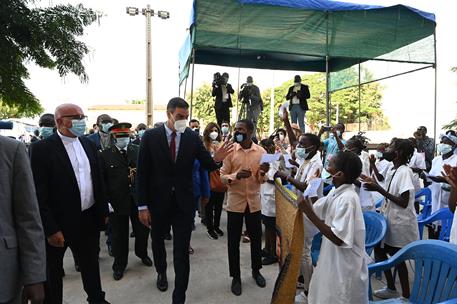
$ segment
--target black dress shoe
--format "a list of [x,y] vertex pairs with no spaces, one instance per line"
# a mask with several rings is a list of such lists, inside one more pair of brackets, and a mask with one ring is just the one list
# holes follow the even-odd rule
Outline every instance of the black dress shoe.
[[157,287],[160,291],[165,292],[168,288],[168,283],[166,273],[161,274],[159,273],[157,277]]
[[241,278],[233,278],[232,280],[231,289],[232,293],[237,296],[240,296],[242,292]]
[[257,285],[262,288],[266,287],[266,283],[265,279],[258,270],[252,272],[252,275]]
[[218,236],[222,237],[224,235],[223,231],[219,228],[214,228],[214,230],[218,235]]
[[145,266],[150,267],[154,264],[153,263],[149,256],[147,256],[142,258],[141,259],[142,262]]
[[120,270],[116,270],[113,272],[113,276],[114,280],[118,281],[122,279],[124,274],[124,271]]
[[272,256],[267,256],[262,259],[262,265],[270,265],[275,263],[279,260],[276,257]]

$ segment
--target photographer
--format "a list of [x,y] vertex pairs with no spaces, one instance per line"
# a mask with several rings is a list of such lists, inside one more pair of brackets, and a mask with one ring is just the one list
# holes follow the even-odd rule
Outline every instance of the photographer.
[[259,88],[253,84],[253,78],[248,75],[246,83],[241,86],[241,90],[239,98],[246,108],[246,118],[254,123],[254,135],[257,129],[257,122],[260,115],[263,109],[263,102],[261,97]]
[[215,110],[217,122],[219,126],[225,121],[230,122],[230,108],[232,107],[231,96],[234,92],[233,88],[228,82],[229,77],[228,73],[223,73],[222,75],[219,73],[215,73],[212,85],[212,96],[215,97]]
[[298,123],[302,132],[305,133],[305,122],[304,122],[306,111],[309,110],[307,101],[310,97],[310,94],[308,86],[301,83],[301,78],[298,74],[294,78],[294,85],[290,87],[286,96],[286,100],[290,101],[289,108],[292,123]]

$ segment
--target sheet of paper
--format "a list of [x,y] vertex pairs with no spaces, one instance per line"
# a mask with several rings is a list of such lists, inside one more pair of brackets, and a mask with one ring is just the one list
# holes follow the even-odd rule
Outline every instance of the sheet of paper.
[[294,168],[294,166],[288,161],[293,158],[291,156],[290,154],[284,154],[283,157],[284,155],[284,160],[286,168]]
[[311,180],[310,180],[306,189],[303,195],[306,197],[316,197],[318,196],[317,192],[322,182],[322,179],[320,178],[316,178]]
[[272,154],[264,153],[261,158],[260,163],[260,164],[265,163],[271,163],[279,160],[281,154],[277,153],[278,154]]

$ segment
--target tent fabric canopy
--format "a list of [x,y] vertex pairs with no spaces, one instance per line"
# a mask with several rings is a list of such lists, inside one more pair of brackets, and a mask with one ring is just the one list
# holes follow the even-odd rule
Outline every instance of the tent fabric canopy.
[[[349,67],[357,63],[377,58],[402,62],[423,63],[434,64],[434,43],[420,43],[420,51],[410,45],[425,40],[434,34],[436,24],[434,15],[407,6],[399,5],[388,7],[354,4],[334,1],[300,0],[220,0],[216,2],[212,0],[194,0],[189,37],[186,40],[180,52],[180,82],[187,78],[192,58],[192,49],[195,53],[194,63],[199,64],[209,64],[236,67],[326,72],[326,55],[329,59],[329,71],[335,72]],[[396,58],[395,52],[399,48],[408,53]]]

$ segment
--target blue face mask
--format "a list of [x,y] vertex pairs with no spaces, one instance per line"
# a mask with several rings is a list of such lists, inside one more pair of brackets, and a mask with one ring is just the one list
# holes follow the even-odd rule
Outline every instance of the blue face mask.
[[240,143],[245,142],[243,141],[247,138],[247,134],[238,132],[236,132],[234,137],[235,141],[235,142]]
[[83,120],[73,119],[72,122],[72,127],[69,129],[68,129],[71,133],[77,137],[80,137],[84,135],[86,128],[86,122],[83,118]]
[[310,151],[306,151],[309,149],[301,147],[297,147],[296,151],[296,155],[300,158],[304,160],[306,160],[310,154],[312,152]]
[[108,133],[109,132],[109,128],[114,125],[112,124],[114,123],[102,123],[102,130],[104,133]]
[[141,139],[143,135],[144,135],[145,131],[146,130],[140,130],[138,131],[138,135]]
[[54,132],[54,128],[52,127],[40,127],[39,133],[42,138],[45,139],[52,135]]
[[119,137],[121,138],[116,138],[116,140],[115,144],[117,148],[121,149],[125,149],[128,145],[130,142],[130,138],[128,137]]

